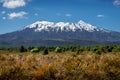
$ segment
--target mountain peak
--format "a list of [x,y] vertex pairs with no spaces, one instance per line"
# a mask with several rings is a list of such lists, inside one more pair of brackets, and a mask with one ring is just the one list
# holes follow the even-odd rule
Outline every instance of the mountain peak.
[[33,28],[35,32],[47,31],[51,32],[49,31],[57,31],[55,32],[59,31],[63,31],[67,32],[71,31],[75,32],[76,31],[85,31],[92,32],[97,31],[108,32],[110,31],[100,28],[97,27],[87,23],[81,20],[77,23],[64,22],[60,22],[54,23],[56,22],[42,21],[38,21],[25,27],[24,29],[32,28],[31,29]]
[[82,20],[81,19],[78,23],[82,24],[86,23]]

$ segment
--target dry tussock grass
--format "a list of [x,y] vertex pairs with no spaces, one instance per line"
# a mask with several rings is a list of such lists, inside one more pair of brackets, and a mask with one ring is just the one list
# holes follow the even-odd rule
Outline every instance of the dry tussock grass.
[[75,56],[71,55],[75,53],[70,52],[62,53],[53,53],[53,52],[48,55],[43,55],[40,53],[11,53],[7,52],[5,53],[0,53],[0,80],[119,80],[120,78],[120,53],[108,53],[100,55],[90,52],[83,52],[80,54]]

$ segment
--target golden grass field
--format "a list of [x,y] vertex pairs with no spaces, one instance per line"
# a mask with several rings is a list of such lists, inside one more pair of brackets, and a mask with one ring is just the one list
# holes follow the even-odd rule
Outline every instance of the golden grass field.
[[92,52],[90,52],[84,51],[77,55],[73,52],[69,52],[69,51],[62,53],[49,52],[49,53],[50,54],[46,55],[41,54],[44,52],[34,53],[26,52],[24,53],[14,52],[0,51],[0,80],[120,80],[120,53],[106,53],[99,55]]

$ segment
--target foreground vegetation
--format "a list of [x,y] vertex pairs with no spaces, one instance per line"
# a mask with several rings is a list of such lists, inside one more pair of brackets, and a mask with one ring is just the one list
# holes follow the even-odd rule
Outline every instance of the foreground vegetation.
[[[61,47],[49,48],[45,48],[45,47],[40,50],[40,48],[35,48],[37,47],[31,48],[29,49],[22,46],[22,50],[20,46],[20,48],[15,50],[5,49],[0,50],[0,80],[120,80],[120,56],[119,47],[117,46],[115,46],[111,48],[110,46],[106,47],[107,46],[102,47],[98,46],[94,47],[83,47],[69,48]],[[20,51],[23,50],[23,52]]]

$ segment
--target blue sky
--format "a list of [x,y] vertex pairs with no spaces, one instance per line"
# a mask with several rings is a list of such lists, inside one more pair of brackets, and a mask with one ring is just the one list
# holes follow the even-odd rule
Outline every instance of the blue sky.
[[34,22],[43,20],[55,22],[62,22],[60,21],[67,22],[76,22],[76,23],[80,20],[82,20],[86,22],[97,26],[100,27],[111,30],[118,31],[120,32],[120,0],[0,0],[0,34],[2,34],[18,30],[29,24],[34,23]]

